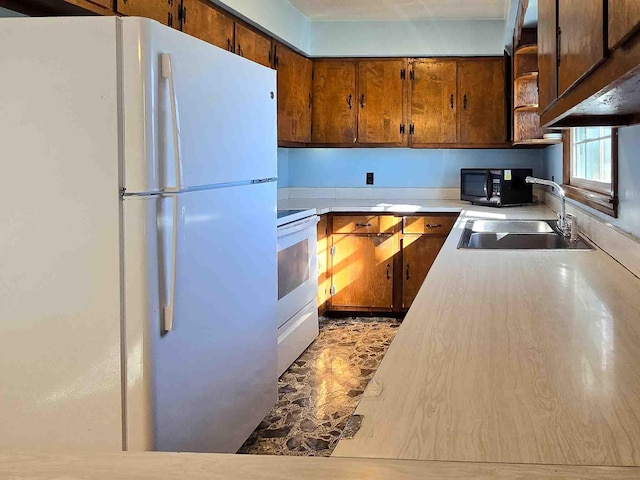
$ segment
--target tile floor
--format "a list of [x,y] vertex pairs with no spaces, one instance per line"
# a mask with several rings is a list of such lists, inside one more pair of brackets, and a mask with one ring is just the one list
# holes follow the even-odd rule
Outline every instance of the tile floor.
[[237,453],[258,454],[313,456],[329,456],[335,447],[348,419],[353,413],[362,394],[396,334],[400,321],[396,319],[355,317],[344,319],[320,319],[320,335],[280,378],[278,402]]

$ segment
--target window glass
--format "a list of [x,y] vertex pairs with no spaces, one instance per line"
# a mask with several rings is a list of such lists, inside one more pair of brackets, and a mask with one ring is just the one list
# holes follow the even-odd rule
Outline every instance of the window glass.
[[572,132],[572,176],[574,179],[607,184],[611,185],[612,165],[612,149],[611,138],[612,132],[611,128],[605,127],[587,127],[585,128],[575,128]]

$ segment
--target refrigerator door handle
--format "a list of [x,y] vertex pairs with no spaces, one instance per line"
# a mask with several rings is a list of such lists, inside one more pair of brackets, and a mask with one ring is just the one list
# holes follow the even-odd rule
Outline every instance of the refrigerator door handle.
[[176,278],[177,244],[178,239],[179,205],[179,196],[175,194],[164,194],[163,198],[173,198],[173,206],[171,232],[171,270],[167,272],[164,278],[170,280],[170,285],[168,289],[166,305],[163,306],[163,332],[169,332],[173,330],[173,323],[175,299]]
[[170,97],[171,97],[171,110],[174,153],[176,186],[167,186],[162,190],[165,192],[177,192],[181,190],[181,166],[182,160],[181,156],[180,133],[180,126],[178,108],[178,104],[175,86],[172,57],[170,53],[161,53],[161,75],[163,79],[168,80]]

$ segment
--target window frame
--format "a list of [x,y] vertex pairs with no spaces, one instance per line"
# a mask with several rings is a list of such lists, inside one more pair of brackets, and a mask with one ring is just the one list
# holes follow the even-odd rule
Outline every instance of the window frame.
[[583,179],[573,178],[572,159],[573,150],[572,139],[572,129],[566,129],[563,135],[563,187],[567,197],[617,219],[618,213],[618,128],[612,128],[611,135],[611,166],[612,168],[610,185],[605,183]]

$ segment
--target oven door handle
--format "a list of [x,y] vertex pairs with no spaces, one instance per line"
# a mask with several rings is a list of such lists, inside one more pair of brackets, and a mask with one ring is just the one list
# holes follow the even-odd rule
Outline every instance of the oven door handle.
[[300,222],[295,222],[290,225],[292,226],[284,226],[278,228],[278,237],[281,238],[304,230],[314,226],[319,222],[319,217],[315,216]]

